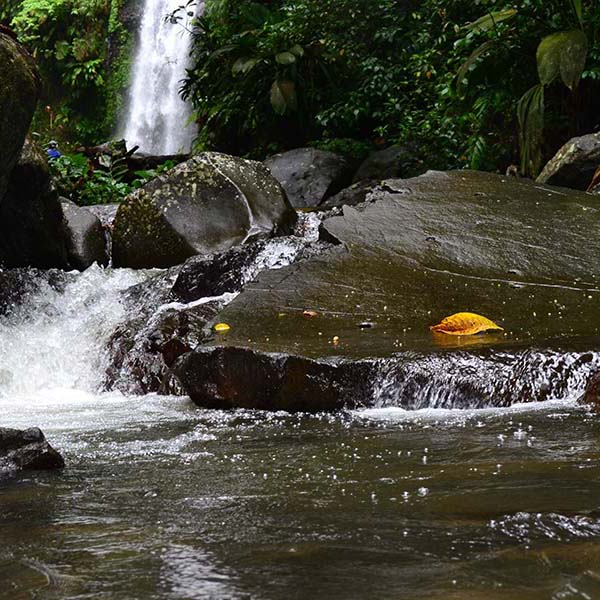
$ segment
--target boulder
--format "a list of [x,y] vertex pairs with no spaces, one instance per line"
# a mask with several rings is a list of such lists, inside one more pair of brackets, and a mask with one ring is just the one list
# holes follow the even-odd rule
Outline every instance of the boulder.
[[585,391],[583,395],[580,399],[580,403],[589,405],[599,412],[600,410],[600,370],[598,370],[592,374],[587,383]]
[[44,435],[40,429],[34,428],[23,430],[0,428],[0,479],[13,475],[20,471],[27,470],[46,470],[63,468],[65,464],[62,457],[46,440]]
[[264,163],[275,178],[283,187],[292,206],[296,208],[309,208],[319,206],[328,198],[342,189],[351,182],[352,172],[352,164],[348,159],[333,153],[312,148],[300,148],[267,158]]
[[32,58],[19,43],[7,34],[0,32],[0,203],[8,186],[8,179],[19,157],[37,102],[40,86],[38,75]]
[[353,362],[333,359],[323,360],[312,360],[299,356],[261,352],[246,348],[207,346],[183,355],[176,365],[176,374],[186,392],[201,406],[213,408],[241,408],[311,412],[335,410],[341,407],[352,408],[365,404],[370,401],[372,383],[373,364],[368,361]]
[[104,229],[100,220],[90,211],[66,199],[61,199],[61,204],[66,221],[67,233],[67,244],[68,258],[71,265],[82,272],[94,263],[104,266],[108,265],[109,259]]
[[[339,216],[326,217],[321,226],[322,237],[339,243],[318,255],[277,270],[265,270],[209,323],[226,322],[231,328],[180,357],[174,368],[185,392],[199,405],[321,410],[356,405],[453,408],[507,405],[575,394],[600,365],[600,241],[595,233],[600,225],[600,215],[594,195],[486,173],[459,171],[446,173],[434,172],[408,180],[386,180],[378,187],[377,198],[354,207],[344,206]],[[502,325],[506,331],[473,336],[434,335],[429,327],[452,313],[477,312]]]
[[374,152],[367,157],[360,166],[354,176],[353,181],[355,183],[362,181],[377,181],[405,177],[411,173],[415,168],[417,162],[415,158],[414,153],[410,148],[398,145],[392,145],[390,147]]
[[25,142],[18,161],[10,176],[6,193],[0,204],[0,264],[9,267],[31,266],[45,269],[52,268],[69,269],[66,246],[67,240],[65,224],[62,210],[57,194],[52,185],[44,152],[29,138]]
[[585,191],[590,185],[595,172],[600,165],[600,133],[594,133],[571,139],[561,147],[554,157],[548,162],[538,177],[536,182],[566,187]]
[[29,269],[0,269],[0,316],[8,314],[25,302],[28,297],[34,294],[41,292],[44,288],[56,291],[62,292],[71,275],[60,270],[40,270],[27,268]]
[[182,263],[191,256],[218,253],[256,238],[273,236],[285,231],[294,224],[296,216],[280,186],[264,166],[259,163],[216,153],[202,153],[153,180],[126,198],[119,208],[114,224],[113,239],[113,262],[115,266],[138,268],[158,267],[164,268]]

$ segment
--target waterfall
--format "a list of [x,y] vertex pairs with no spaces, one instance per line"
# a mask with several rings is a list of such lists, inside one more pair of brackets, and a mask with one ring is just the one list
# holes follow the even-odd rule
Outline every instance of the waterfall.
[[[189,123],[191,112],[189,105],[180,98],[179,91],[188,63],[191,44],[191,38],[184,22],[173,24],[165,18],[182,4],[181,0],[145,0],[143,17],[139,32],[137,49],[132,71],[132,79],[124,125],[119,137],[126,139],[129,147],[139,146],[140,151],[152,154],[165,155],[189,151],[195,132],[194,125]],[[186,20],[192,16],[184,12]]]

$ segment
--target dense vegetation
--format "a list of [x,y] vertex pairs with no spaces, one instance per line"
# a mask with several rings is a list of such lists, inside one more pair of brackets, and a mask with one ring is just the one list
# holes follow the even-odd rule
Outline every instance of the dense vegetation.
[[[211,0],[194,33],[194,63],[184,88],[197,110],[203,144],[232,151],[239,150],[261,155],[273,150],[310,143],[359,151],[363,145],[396,142],[412,145],[421,161],[429,166],[501,169],[519,161],[519,111],[522,122],[523,171],[534,174],[542,161],[570,136],[598,128],[597,100],[600,89],[600,7],[595,0],[525,0],[518,3],[518,10],[501,0],[425,0],[413,3],[407,0]],[[553,64],[563,55],[580,52],[567,87],[556,74],[543,82],[544,94],[540,93],[536,53],[540,42],[549,34],[568,31],[567,43],[555,45],[545,58]]]
[[[451,168],[468,166],[490,170],[504,170],[509,164],[520,164],[522,172],[532,175],[568,137],[600,128],[597,103],[600,92],[600,6],[596,0],[524,0],[515,4],[501,0],[209,0],[193,31],[193,61],[182,91],[194,106],[200,130],[197,146],[260,157],[278,150],[310,144],[359,156],[378,146],[397,142],[412,149],[416,170],[426,167]],[[0,22],[9,23],[35,54],[48,83],[44,105],[35,125],[57,138],[57,127],[74,142],[102,142],[115,126],[121,89],[126,85],[130,37],[120,20],[122,6],[135,0],[5,0],[0,11]],[[192,0],[170,16],[174,22],[194,8]]]
[[119,20],[119,12],[125,0],[4,0],[0,9],[0,22],[10,26],[33,54],[43,77],[44,85],[43,105],[36,118],[35,127],[50,137],[86,143],[104,141],[111,133],[121,105],[122,90],[126,87],[129,67],[130,36]]

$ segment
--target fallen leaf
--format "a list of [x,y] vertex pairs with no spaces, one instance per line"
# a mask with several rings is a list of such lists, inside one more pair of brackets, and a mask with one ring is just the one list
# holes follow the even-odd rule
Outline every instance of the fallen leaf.
[[489,319],[480,315],[473,313],[463,312],[457,313],[445,318],[439,324],[429,327],[434,332],[442,333],[450,335],[471,335],[490,330],[502,330],[504,329]]
[[229,331],[231,326],[226,323],[219,323],[214,326],[214,330],[217,332],[222,332]]
[[305,310],[302,315],[308,318],[312,318],[318,316],[318,312],[311,310]]

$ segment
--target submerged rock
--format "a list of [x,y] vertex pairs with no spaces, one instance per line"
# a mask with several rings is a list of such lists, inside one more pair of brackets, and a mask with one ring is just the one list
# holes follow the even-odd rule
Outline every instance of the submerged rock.
[[66,221],[68,258],[71,265],[82,272],[95,262],[106,267],[109,261],[106,235],[100,219],[90,211],[66,199],[62,199],[61,204]]
[[[322,221],[321,236],[340,243],[317,256],[277,270],[265,270],[211,321],[228,323],[230,330],[181,357],[174,367],[185,391],[200,405],[215,406],[299,407],[314,410],[333,406],[380,405],[382,388],[404,390],[394,398],[399,405],[414,406],[414,397],[434,398],[442,387],[451,390],[441,403],[446,407],[500,405],[558,397],[581,387],[600,359],[596,351],[600,346],[600,244],[595,233],[600,223],[600,212],[592,195],[484,173],[468,172],[430,173],[410,180],[384,180],[372,201],[343,209],[341,214]],[[494,320],[507,331],[475,336],[449,336],[431,333],[429,326],[456,312],[475,312]],[[334,386],[338,372],[344,372],[344,392],[333,396],[324,392],[328,378]],[[283,365],[290,358],[302,365],[288,372]],[[488,374],[496,385],[484,385],[481,373]],[[543,377],[531,377],[527,369],[541,370]],[[269,391],[265,399],[260,399],[259,387]],[[363,322],[377,323],[377,327],[361,328]],[[340,365],[340,371],[321,365]],[[287,389],[287,399],[276,390]],[[561,354],[573,346],[573,354]]]
[[44,435],[40,429],[34,428],[23,430],[0,428],[0,479],[11,476],[22,470],[42,470],[59,469],[65,466],[64,459],[46,440]]
[[296,208],[305,208],[316,207],[350,183],[352,176],[352,165],[348,159],[333,153],[311,148],[300,148],[269,157],[264,163],[272,174],[280,183],[285,191],[292,206]]
[[154,267],[164,268],[183,263],[188,258],[195,255],[207,255],[225,251],[232,247],[260,237],[268,237],[285,231],[293,225],[296,216],[280,186],[264,166],[259,163],[216,153],[203,153],[178,166],[150,182],[125,199],[119,209],[114,223],[113,244],[113,262],[115,266],[139,268]]
[[590,185],[595,172],[600,166],[600,133],[595,133],[574,138],[568,141],[546,165],[537,179],[538,182],[582,190],[586,190]]

